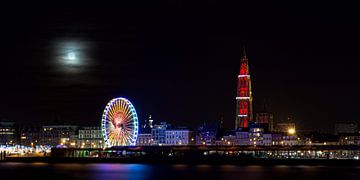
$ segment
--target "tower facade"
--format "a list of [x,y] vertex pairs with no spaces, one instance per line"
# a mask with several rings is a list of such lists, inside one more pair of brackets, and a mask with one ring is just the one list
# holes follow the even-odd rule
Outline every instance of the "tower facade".
[[240,72],[238,76],[237,94],[236,101],[236,113],[235,130],[237,130],[240,128],[248,127],[250,122],[253,121],[252,95],[251,88],[251,82],[249,70],[248,59],[246,55],[245,47],[240,62]]
[[266,103],[264,101],[264,106],[262,111],[261,112],[257,112],[255,116],[255,122],[261,125],[267,130],[271,132],[275,131],[274,130],[274,118],[273,113],[269,112],[266,107]]

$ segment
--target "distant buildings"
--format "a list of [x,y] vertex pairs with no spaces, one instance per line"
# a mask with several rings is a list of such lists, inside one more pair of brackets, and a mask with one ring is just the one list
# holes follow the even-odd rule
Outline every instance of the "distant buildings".
[[138,135],[138,136],[136,144],[138,146],[150,146],[154,144],[154,141],[151,133],[141,133],[139,134]]
[[260,124],[261,126],[265,128],[266,131],[273,132],[274,130],[274,118],[273,113],[267,111],[265,102],[264,104],[264,107],[262,111],[261,112],[257,112],[256,115],[255,122]]
[[43,128],[38,126],[24,126],[19,129],[19,144],[22,145],[27,146],[31,146],[42,145],[40,144],[45,141],[42,140],[43,136]]
[[339,145],[355,145],[359,146],[360,144],[360,134],[342,134],[339,139]]
[[235,132],[235,145],[247,146],[250,145],[250,139],[249,132],[243,131],[239,131]]
[[359,133],[359,128],[357,123],[353,122],[336,122],[335,125],[335,133],[336,135],[343,134]]
[[165,145],[170,145],[174,146],[179,145],[194,145],[195,143],[195,133],[191,130],[188,128],[182,127],[184,128],[180,128],[168,129],[165,131]]
[[214,145],[217,137],[217,133],[219,128],[219,125],[216,123],[203,123],[202,125],[197,128],[196,135],[196,144],[209,145]]
[[14,122],[6,121],[1,121],[0,124],[0,144],[7,145],[15,144],[17,139],[17,134],[15,124]]
[[101,128],[97,126],[93,127],[84,127],[79,129],[77,139],[72,139],[74,140],[70,141],[70,147],[85,148],[103,148],[104,146],[103,138],[102,135]]
[[153,120],[150,114],[149,118],[144,121],[144,124],[141,125],[140,131],[137,138],[136,145],[139,146],[150,146],[154,144],[154,140],[152,134],[153,124]]
[[70,139],[77,135],[78,133],[79,126],[71,125],[48,125],[41,127],[43,128],[42,137],[40,143],[42,144],[54,146],[59,145],[65,145],[70,143]]
[[166,133],[166,129],[167,129],[171,127],[170,124],[169,124],[165,122],[160,122],[160,124],[158,124],[154,125],[152,129],[151,128],[151,132],[153,140],[153,144],[157,145],[161,145],[165,144]]
[[277,132],[284,133],[295,134],[296,132],[296,128],[295,123],[289,122],[285,122],[287,123],[277,123],[276,128],[275,126],[275,131]]

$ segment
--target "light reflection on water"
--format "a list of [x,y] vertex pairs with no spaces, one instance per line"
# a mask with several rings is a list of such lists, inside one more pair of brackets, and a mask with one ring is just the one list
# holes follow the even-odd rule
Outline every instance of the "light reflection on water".
[[111,179],[135,179],[137,180],[148,179],[151,166],[147,165],[139,164],[125,164],[127,165],[121,164],[92,164],[90,168],[92,172],[96,172],[93,174],[95,174],[94,179],[102,180]]
[[163,179],[167,179],[171,180],[176,179],[186,180],[191,179],[196,179],[200,180],[205,179],[257,179],[299,179],[303,180],[314,179],[360,179],[360,174],[359,167],[336,167],[300,165],[291,166],[283,165],[272,166],[250,165],[246,166],[230,165],[208,165],[204,164],[198,165],[176,164],[172,165],[129,164],[95,163],[84,164],[74,163],[57,163],[53,164],[49,163],[0,163],[0,172],[2,179],[63,179],[67,180],[74,179],[83,179],[106,180],[119,179],[124,180]]

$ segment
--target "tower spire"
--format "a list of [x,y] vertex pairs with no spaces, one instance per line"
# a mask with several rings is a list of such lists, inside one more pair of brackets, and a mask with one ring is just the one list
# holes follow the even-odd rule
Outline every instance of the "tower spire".
[[237,101],[236,112],[235,130],[248,127],[251,122],[253,121],[252,102],[251,82],[249,70],[248,61],[246,54],[246,50],[244,46],[243,49],[243,53],[241,57],[240,64],[240,72],[238,76],[238,85],[236,101]]
[[242,57],[245,59],[247,59],[246,54],[246,48],[247,47],[243,46],[243,50]]

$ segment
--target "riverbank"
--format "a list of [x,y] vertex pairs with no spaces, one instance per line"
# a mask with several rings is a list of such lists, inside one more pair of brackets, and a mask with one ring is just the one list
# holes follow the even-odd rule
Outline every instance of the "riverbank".
[[238,165],[262,165],[266,166],[283,165],[310,165],[343,166],[360,166],[360,160],[340,159],[264,159],[260,158],[228,159],[190,159],[169,159],[146,158],[148,159],[142,158],[64,158],[42,157],[9,157],[4,161],[0,161],[0,162],[24,162],[31,163],[35,162],[54,163],[112,163],[135,164],[198,164],[221,165],[227,164]]

